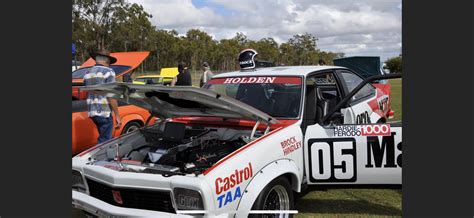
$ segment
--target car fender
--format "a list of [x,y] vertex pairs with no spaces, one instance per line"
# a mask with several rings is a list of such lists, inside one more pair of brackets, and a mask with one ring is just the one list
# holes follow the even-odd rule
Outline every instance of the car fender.
[[287,159],[281,159],[272,162],[267,165],[258,172],[246,187],[238,206],[236,217],[247,217],[249,212],[258,196],[268,183],[278,177],[285,174],[291,174],[291,181],[288,181],[291,183],[293,191],[300,192],[301,190],[301,178],[297,175],[299,175],[299,171],[297,165],[293,160]]
[[[141,115],[137,114],[128,114],[121,116],[121,118],[122,126],[120,128],[116,130],[115,135],[115,136],[119,136],[123,130],[123,129],[129,122],[134,121],[140,121],[142,124],[146,122],[145,121],[143,117]],[[114,122],[115,124],[115,121]]]

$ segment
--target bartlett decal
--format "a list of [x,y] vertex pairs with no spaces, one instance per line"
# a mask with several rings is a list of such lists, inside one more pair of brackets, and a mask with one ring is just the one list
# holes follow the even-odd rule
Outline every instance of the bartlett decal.
[[[219,177],[215,180],[215,186],[216,194],[218,195],[217,200],[220,208],[237,199],[241,197],[242,193],[239,185],[244,182],[248,180],[253,177],[252,166],[249,162],[247,167],[239,170],[237,168],[232,174],[228,176],[223,178]],[[234,192],[230,189],[236,187]]]
[[280,143],[285,156],[300,148],[302,146],[302,142],[301,141],[297,141],[295,136],[294,136],[290,138],[285,140]]
[[372,125],[353,125],[335,126],[334,131],[334,136],[340,137],[355,136],[390,136],[390,125],[388,124],[376,124]]

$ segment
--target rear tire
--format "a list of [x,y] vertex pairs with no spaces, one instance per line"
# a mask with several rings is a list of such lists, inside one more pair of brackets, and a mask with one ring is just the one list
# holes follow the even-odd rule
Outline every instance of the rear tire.
[[137,130],[142,127],[141,123],[140,123],[136,121],[134,121],[127,123],[127,124],[123,129],[121,133],[121,135]]
[[[257,198],[253,206],[252,205],[252,210],[290,210],[294,209],[294,198],[290,183],[284,176],[280,176],[269,183],[262,191]],[[250,214],[250,217],[292,217],[292,214]]]

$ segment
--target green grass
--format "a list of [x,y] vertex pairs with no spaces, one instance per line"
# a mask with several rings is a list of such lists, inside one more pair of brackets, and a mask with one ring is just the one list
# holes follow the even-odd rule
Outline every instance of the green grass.
[[402,79],[391,79],[393,80],[389,80],[389,81],[391,85],[391,94],[390,101],[392,110],[394,110],[395,111],[394,118],[389,121],[402,120]]
[[401,197],[402,195],[401,188],[329,188],[326,190],[313,190],[299,198],[296,203],[296,208],[299,212],[295,217],[397,217],[401,216]]

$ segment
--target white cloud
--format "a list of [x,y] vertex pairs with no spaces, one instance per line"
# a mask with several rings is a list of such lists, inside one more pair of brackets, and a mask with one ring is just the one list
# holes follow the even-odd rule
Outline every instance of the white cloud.
[[[401,0],[360,0],[356,1],[342,0],[277,0],[273,1],[251,0],[211,0],[202,7],[196,7],[191,0],[131,0],[144,6],[145,10],[153,15],[152,23],[159,28],[170,29],[175,29],[182,34],[192,28],[198,28],[207,32],[216,39],[229,38],[235,36],[236,32],[243,32],[251,39],[256,40],[267,37],[272,37],[279,43],[284,42],[293,35],[308,32],[315,35],[318,39],[318,47],[324,51],[341,52],[346,53],[346,56],[355,55],[369,55],[380,56],[383,60],[389,57],[398,55],[401,51]],[[218,11],[223,7],[226,11]]]
[[173,29],[188,28],[192,28],[223,25],[222,19],[211,9],[207,7],[199,8],[195,7],[190,0],[162,0],[158,1],[152,0],[132,0],[131,3],[137,3],[142,5],[147,12],[153,15],[151,20],[153,24],[160,28],[169,28]]

